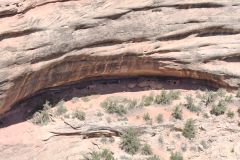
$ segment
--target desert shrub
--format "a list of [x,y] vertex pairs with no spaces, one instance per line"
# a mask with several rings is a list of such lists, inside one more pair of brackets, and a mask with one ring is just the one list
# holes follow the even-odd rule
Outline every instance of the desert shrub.
[[158,114],[156,119],[157,121],[157,123],[162,123],[163,121],[163,115],[162,114]]
[[185,137],[189,139],[195,138],[196,132],[196,128],[193,120],[191,119],[187,120],[187,121],[184,126],[183,133],[182,133],[184,137]]
[[100,140],[101,143],[106,144],[108,143],[112,143],[116,140],[112,137],[108,137],[102,136]]
[[150,121],[151,119],[150,114],[149,113],[145,113],[143,116],[143,119],[146,121]]
[[211,110],[210,113],[217,116],[224,114],[226,110],[226,102],[222,100],[220,100],[217,105],[213,105]]
[[102,136],[100,140],[101,143],[106,144],[108,140],[108,138],[104,136]]
[[130,100],[132,99],[125,99],[125,102],[128,110],[132,110],[138,107],[142,107],[139,105],[142,105],[137,103],[139,102],[135,99]]
[[186,97],[186,102],[185,107],[192,112],[198,112],[200,110],[199,107],[196,106],[196,104],[194,104],[194,101],[192,95]]
[[228,111],[227,113],[227,117],[231,118],[235,117],[233,116],[235,115],[233,111]]
[[86,116],[85,112],[79,110],[75,110],[73,113],[72,117],[75,118],[80,119],[78,120],[84,121],[86,117]]
[[215,93],[210,91],[209,93],[208,91],[202,96],[201,101],[207,106],[212,103],[217,99],[217,94],[215,94]]
[[164,89],[161,93],[161,94],[156,95],[155,99],[155,103],[158,104],[167,105],[171,104],[172,100],[172,98]]
[[67,110],[65,106],[64,105],[64,101],[63,100],[61,101],[57,104],[56,115],[61,115],[67,112]]
[[227,94],[227,91],[225,89],[221,88],[219,89],[218,89],[216,94],[218,95],[216,96],[223,97]]
[[122,115],[127,114],[128,110],[130,110],[134,109],[141,106],[140,105],[139,103],[138,105],[138,101],[134,99],[133,100],[125,98],[113,97],[109,97],[101,103],[101,107],[103,107],[108,113],[113,114],[115,113],[119,115],[120,116],[124,116]]
[[50,101],[45,101],[47,102],[43,105],[43,109],[39,111],[34,114],[32,120],[31,119],[32,123],[33,123],[37,125],[44,125],[48,124],[51,120],[51,113],[48,111],[50,110],[52,106],[49,102]]
[[160,160],[159,156],[155,155],[152,156],[147,158],[147,160]]
[[171,153],[170,160],[183,160],[183,157],[181,153],[177,152],[173,153]]
[[101,154],[101,157],[105,160],[113,160],[116,158],[113,157],[113,153],[109,150],[108,149],[104,149]]
[[110,143],[116,142],[115,141],[114,137],[110,137],[109,140]]
[[240,106],[237,110],[238,115],[240,118]]
[[236,94],[236,97],[239,98],[240,98],[240,90],[239,88]]
[[171,117],[174,117],[176,119],[180,119],[181,121],[182,117],[182,110],[180,106],[181,105],[177,105],[174,109],[171,115],[173,116]]
[[188,151],[187,150],[187,145],[188,144],[185,143],[181,144],[181,150],[184,152]]
[[161,90],[163,91],[159,94],[155,96],[154,103],[157,104],[166,105],[170,105],[174,99],[175,100],[176,100],[180,98],[181,92],[179,91],[170,91],[168,92],[164,90]]
[[142,102],[144,106],[151,106],[149,105],[153,104],[154,100],[154,94],[152,93],[149,94],[151,95],[145,96],[142,97]]
[[96,115],[96,116],[101,117],[104,115],[102,112],[98,111]]
[[224,101],[227,103],[232,103],[233,101],[233,96],[231,95],[227,96],[225,96]]
[[50,116],[47,110],[41,110],[43,111],[39,111],[34,114],[32,120],[33,123],[37,125],[45,125],[49,123],[51,119],[50,120]]
[[120,117],[116,120],[121,121],[128,121],[128,118],[125,116],[121,116],[123,117]]
[[73,97],[71,100],[72,103],[76,103],[79,99],[78,97]]
[[90,96],[85,96],[87,97],[81,97],[81,100],[84,102],[89,102],[90,100]]
[[126,132],[121,136],[121,141],[120,145],[121,149],[128,153],[134,155],[132,154],[136,154],[139,150],[141,146],[140,139],[139,140],[138,135],[136,131],[132,128],[128,128]]
[[209,118],[209,114],[208,113],[204,113],[203,116],[205,118]]
[[153,154],[151,146],[148,144],[144,144],[141,150],[143,150],[140,152],[144,155],[152,155]]
[[152,118],[151,118],[149,113],[145,113],[143,116],[143,119],[147,124],[152,125]]
[[108,97],[106,100],[101,103],[101,105],[107,112],[111,114],[115,113],[121,116],[127,113],[127,109],[124,104],[124,99],[115,97]]
[[90,157],[86,157],[85,160],[115,160],[114,156],[113,158],[113,153],[109,150],[107,149],[105,149],[99,152],[94,151],[90,153]]
[[120,156],[120,160],[134,160],[132,158],[125,155],[121,155],[123,156]]
[[84,160],[101,160],[101,153],[99,153],[95,151],[94,151],[89,154],[92,156],[86,157],[85,156]]
[[164,144],[164,141],[162,136],[161,135],[158,137],[158,141],[161,146]]
[[169,92],[169,96],[170,96],[172,100],[176,100],[180,99],[181,93],[180,91],[171,91]]

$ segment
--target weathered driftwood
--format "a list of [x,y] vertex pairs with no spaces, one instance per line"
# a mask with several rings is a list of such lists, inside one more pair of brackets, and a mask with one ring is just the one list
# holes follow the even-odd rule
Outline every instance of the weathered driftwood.
[[[108,137],[116,136],[118,137],[122,135],[128,128],[132,128],[135,129],[138,134],[150,134],[151,136],[155,136],[157,133],[162,131],[162,129],[166,128],[173,129],[175,125],[171,124],[165,124],[154,126],[149,125],[135,126],[104,126],[88,124],[83,125],[81,128],[77,128],[73,127],[70,123],[64,122],[68,125],[64,128],[58,129],[52,130],[54,131],[49,131],[50,135],[46,138],[42,140],[46,141],[53,137],[58,136],[82,136],[83,139],[94,138],[103,137],[101,136]],[[69,128],[67,126],[69,126],[71,127],[70,131]]]
[[[101,136],[108,137],[116,136],[118,137],[122,135],[126,129],[130,127],[116,127],[98,126],[87,126],[89,127],[84,127],[78,130],[75,130],[77,129],[70,131],[72,130],[60,131],[48,131],[52,134],[47,138],[43,140],[46,141],[53,137],[58,136],[78,136],[76,135],[82,136],[83,139],[94,138],[103,137]],[[143,128],[139,128],[136,130],[140,130]]]
[[110,127],[98,126],[100,127],[89,127],[89,129],[84,129],[84,128],[80,130],[66,131],[67,132],[61,131],[50,131],[50,133],[57,135],[69,136],[74,135],[82,135],[84,139],[85,138],[89,138],[105,136],[107,137],[118,136],[119,136],[124,132],[116,128]]

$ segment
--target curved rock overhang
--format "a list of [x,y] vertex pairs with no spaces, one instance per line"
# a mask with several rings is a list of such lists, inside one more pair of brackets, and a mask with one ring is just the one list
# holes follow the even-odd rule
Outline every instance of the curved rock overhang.
[[14,104],[44,89],[65,85],[89,78],[115,76],[166,76],[206,80],[214,86],[235,89],[240,86],[240,28],[239,24],[240,18],[240,2],[229,0],[219,0],[216,4],[215,0],[193,1],[180,1],[171,0],[167,1],[145,0],[135,1],[124,0],[120,1],[106,0],[102,1],[68,0],[13,0],[13,1],[0,1],[0,51],[1,55],[0,60],[0,115],[11,109]]
[[65,85],[83,80],[88,78],[111,77],[120,77],[143,76],[150,76],[189,78],[208,81],[211,86],[218,87],[224,87],[229,89],[233,89],[237,87],[231,86],[225,81],[228,77],[225,75],[217,75],[205,72],[195,70],[191,70],[191,68],[187,68],[177,66],[173,67],[168,67],[168,64],[153,58],[149,57],[142,56],[138,56],[131,54],[125,54],[127,55],[103,56],[88,56],[84,55],[67,57],[55,63],[47,64],[39,69],[20,76],[15,80],[13,80],[14,86],[8,90],[6,99],[4,104],[0,111],[2,113],[8,110],[12,106],[21,100],[31,96],[40,91],[44,89]]

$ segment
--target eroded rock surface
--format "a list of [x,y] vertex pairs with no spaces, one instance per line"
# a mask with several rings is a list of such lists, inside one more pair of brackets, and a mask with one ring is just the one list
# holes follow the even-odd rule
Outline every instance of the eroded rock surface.
[[240,80],[240,4],[238,0],[138,0],[123,0],[119,1],[109,0],[11,0],[1,0],[0,5],[0,88],[1,98],[0,115],[10,109],[12,105],[24,98],[28,97],[43,89],[66,84],[90,77],[101,76],[115,76],[152,75],[182,77],[209,80],[213,85],[231,88],[239,88]]

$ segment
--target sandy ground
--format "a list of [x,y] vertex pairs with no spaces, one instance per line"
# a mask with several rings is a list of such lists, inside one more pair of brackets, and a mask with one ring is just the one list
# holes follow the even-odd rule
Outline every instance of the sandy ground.
[[[69,137],[57,137],[47,143],[42,141],[43,138],[49,128],[49,126],[45,126],[41,127],[33,124],[29,121],[25,121],[20,123],[12,125],[8,127],[0,129],[0,147],[5,158],[10,159],[16,158],[15,156],[11,156],[9,152],[14,150],[18,145],[22,146],[21,150],[25,148],[29,151],[26,159],[33,157],[37,159],[44,159],[60,157],[62,156],[52,156],[52,153],[58,153],[68,149],[71,145],[75,145],[79,147],[78,151],[82,150],[86,150],[88,148],[94,147],[91,142],[93,140],[84,140],[84,143],[78,142],[79,138],[77,136]],[[101,112],[105,114],[102,118],[108,119],[108,117],[111,117],[111,121],[118,121],[119,116],[113,115],[109,115],[103,112],[105,111],[100,107],[102,101],[111,96],[118,97],[123,97],[140,100],[142,96],[147,95],[151,93],[157,93],[160,91],[153,90],[148,91],[141,91],[133,93],[131,92],[125,92],[102,95],[95,95],[88,97],[89,101],[84,100],[80,98],[75,103],[73,100],[67,101],[63,105],[67,107],[69,113],[70,112],[79,109],[86,112],[86,121],[97,121],[96,113]],[[164,121],[171,121],[171,108],[150,106],[145,108],[134,111],[126,116],[128,120],[128,124],[137,126],[139,125],[146,124],[142,117],[146,113],[150,114],[154,121],[159,113],[163,114]],[[103,145],[104,148],[110,148],[113,152],[120,153],[124,154],[124,152],[119,150],[117,142],[113,147],[112,144]],[[153,143],[152,145],[155,146],[153,150],[155,154],[163,156],[164,151],[162,151],[157,143]],[[186,117],[195,117],[192,113],[184,109],[183,116]],[[67,151],[67,154],[72,154],[73,158],[76,153],[70,153],[75,151],[72,149]],[[53,126],[57,123],[62,123],[60,119],[56,122],[52,122],[51,126]],[[116,141],[120,142],[120,139],[116,137]],[[26,157],[19,155],[23,160]],[[187,92],[183,90],[182,93],[187,93]],[[176,101],[174,105],[180,101]],[[18,152],[14,153],[18,155]],[[188,93],[191,93],[189,90]],[[64,144],[64,146],[61,145]]]

